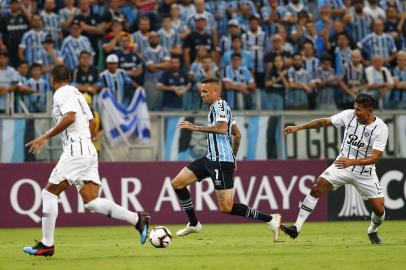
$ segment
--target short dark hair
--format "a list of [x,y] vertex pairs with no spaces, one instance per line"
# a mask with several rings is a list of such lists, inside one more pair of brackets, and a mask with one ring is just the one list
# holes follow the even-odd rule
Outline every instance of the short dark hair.
[[326,61],[328,61],[332,63],[333,62],[333,58],[329,55],[331,54],[325,53],[321,55],[320,58],[320,62],[322,63]]
[[240,53],[236,52],[235,51],[232,55],[232,58],[237,57],[241,58],[242,57]]
[[51,74],[55,81],[56,82],[70,82],[70,73],[67,67],[63,65],[57,65],[52,69]]
[[79,56],[80,57],[85,54],[88,54],[86,55],[91,56],[91,53],[85,50],[81,52]]
[[216,84],[221,85],[221,83],[219,79],[215,77],[206,77],[208,78],[204,78],[201,82],[203,84]]
[[27,66],[28,64],[28,62],[24,60],[20,60],[18,64],[18,67],[26,64]]
[[31,66],[31,70],[33,70],[35,68],[42,68],[42,64],[40,63],[33,63]]
[[376,100],[372,95],[366,94],[359,94],[356,96],[355,103],[359,104],[364,107],[367,108],[375,108],[377,103],[376,104]]

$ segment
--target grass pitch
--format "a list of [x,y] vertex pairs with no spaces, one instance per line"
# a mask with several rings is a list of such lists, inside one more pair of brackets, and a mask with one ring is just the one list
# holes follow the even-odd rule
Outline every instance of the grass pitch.
[[[170,246],[165,249],[156,249],[147,242],[145,246],[140,246],[137,232],[131,227],[104,227],[56,228],[56,249],[53,257],[48,258],[29,256],[21,251],[24,245],[31,245],[33,239],[40,239],[41,233],[40,229],[0,229],[0,269],[14,270],[23,269],[56,270],[81,269],[86,270],[157,269],[161,270],[178,269],[216,269],[227,270],[248,269],[253,270],[266,269],[273,270],[292,269],[296,270],[311,269],[364,269],[373,270],[406,269],[406,221],[386,221],[379,232],[385,244],[378,246],[370,244],[366,232],[369,222],[338,222],[306,223],[300,236],[295,240],[288,239],[285,235],[281,235],[280,242],[274,243],[271,239],[271,233],[264,224],[204,225],[204,230],[200,233],[181,238],[175,236]],[[182,226],[168,225],[173,234]]]

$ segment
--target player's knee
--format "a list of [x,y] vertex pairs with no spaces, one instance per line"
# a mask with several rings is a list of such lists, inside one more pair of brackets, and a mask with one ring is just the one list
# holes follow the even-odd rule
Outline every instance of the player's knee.
[[91,212],[99,212],[99,202],[98,198],[95,199],[90,201],[84,204],[85,209],[86,209]]
[[320,198],[322,194],[322,190],[321,189],[318,185],[314,185],[311,189],[310,194],[312,196],[315,198]]
[[184,188],[184,185],[181,180],[178,179],[180,178],[174,178],[171,183],[172,183],[172,187],[176,190]]
[[230,214],[232,210],[232,204],[226,203],[222,204],[219,205],[219,206],[221,213],[226,214]]
[[375,207],[373,211],[374,211],[375,215],[379,216],[383,216],[385,212],[384,204],[381,204],[383,205],[379,205],[378,207]]

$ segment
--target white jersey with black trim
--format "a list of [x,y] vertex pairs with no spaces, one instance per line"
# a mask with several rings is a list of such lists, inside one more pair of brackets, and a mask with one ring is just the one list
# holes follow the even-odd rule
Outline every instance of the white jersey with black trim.
[[[343,156],[352,159],[362,159],[372,155],[372,150],[375,149],[383,152],[387,144],[388,134],[388,127],[381,119],[375,116],[375,121],[368,125],[364,125],[358,122],[353,110],[349,109],[332,116],[331,119],[332,123],[337,127],[345,126],[344,138],[341,145],[339,157]],[[362,174],[370,174],[375,173],[375,164],[364,166],[354,166],[350,167],[352,172]]]
[[97,151],[91,141],[91,135],[89,127],[89,121],[93,119],[93,115],[84,97],[76,87],[70,85],[66,85],[59,88],[55,93],[53,97],[53,102],[52,115],[55,122],[59,122],[64,115],[69,112],[75,112],[76,114],[74,122],[60,134],[61,136],[63,147],[63,154],[72,155],[97,155]]

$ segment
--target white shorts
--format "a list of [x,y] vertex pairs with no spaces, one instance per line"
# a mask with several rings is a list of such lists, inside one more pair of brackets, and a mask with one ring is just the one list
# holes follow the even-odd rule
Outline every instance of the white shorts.
[[74,184],[78,190],[82,187],[85,181],[90,181],[95,183],[101,185],[98,169],[98,155],[75,155],[63,154],[60,159],[56,166],[53,170],[48,181],[53,184],[58,184],[67,179],[70,185]]
[[377,176],[376,173],[362,175],[358,173],[352,171],[352,166],[344,169],[339,169],[333,164],[325,170],[320,176],[325,179],[332,184],[334,191],[340,187],[345,184],[350,184],[354,186],[360,194],[364,200],[375,198],[383,198],[382,189]]

